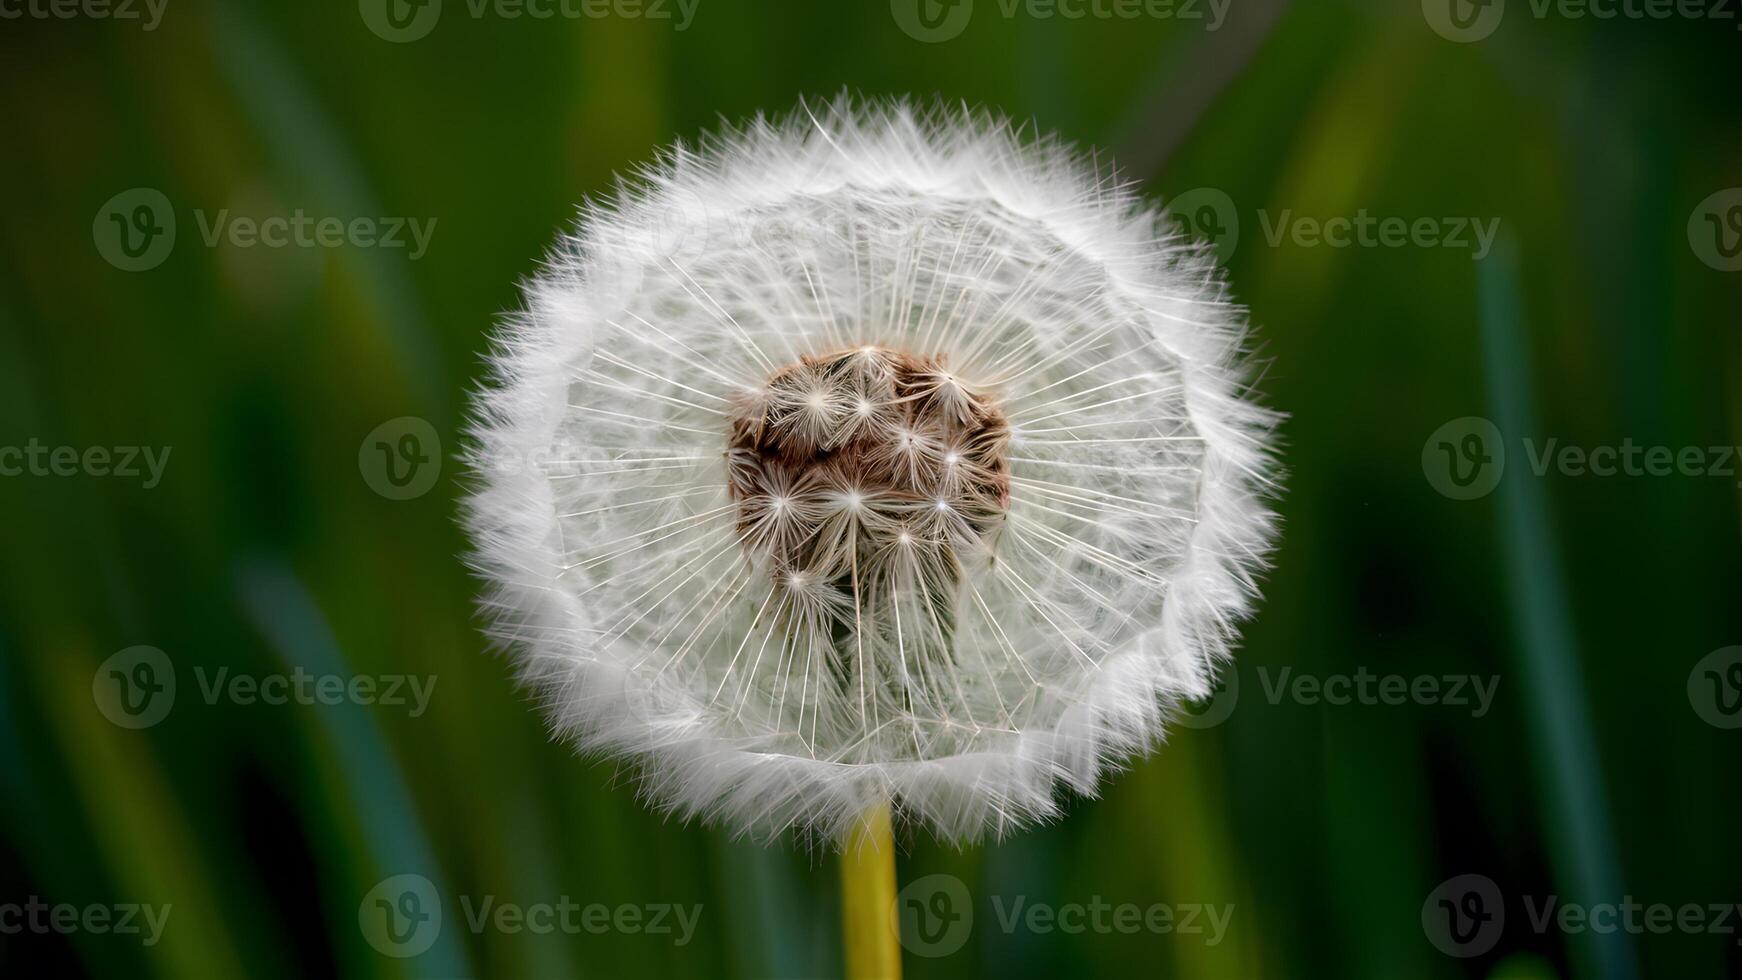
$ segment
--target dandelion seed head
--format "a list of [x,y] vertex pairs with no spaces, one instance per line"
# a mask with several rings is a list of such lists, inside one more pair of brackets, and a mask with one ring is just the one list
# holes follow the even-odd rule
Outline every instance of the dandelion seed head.
[[829,840],[878,801],[952,841],[997,835],[1059,814],[1059,785],[1093,794],[1107,769],[1154,746],[1173,707],[1208,693],[1256,593],[1255,578],[1272,539],[1270,414],[1250,401],[1243,356],[1245,322],[1205,252],[1091,157],[988,113],[842,101],[669,150],[608,202],[592,204],[528,288],[526,309],[503,329],[473,427],[473,461],[539,452],[561,467],[481,470],[466,510],[494,628],[560,731],[587,751],[634,760],[648,798],[663,808],[764,835],[795,827]]

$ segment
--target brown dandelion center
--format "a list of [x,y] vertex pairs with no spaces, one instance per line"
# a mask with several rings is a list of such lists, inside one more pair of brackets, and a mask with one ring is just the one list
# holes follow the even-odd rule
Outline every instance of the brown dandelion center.
[[774,372],[760,389],[742,394],[730,411],[729,483],[738,508],[738,530],[746,547],[766,561],[778,585],[816,600],[818,609],[840,614],[830,599],[843,599],[848,620],[876,597],[916,589],[935,600],[954,590],[966,554],[983,550],[1007,511],[1010,480],[1006,450],[1010,427],[990,393],[951,373],[942,355],[927,357],[871,346],[801,359]]

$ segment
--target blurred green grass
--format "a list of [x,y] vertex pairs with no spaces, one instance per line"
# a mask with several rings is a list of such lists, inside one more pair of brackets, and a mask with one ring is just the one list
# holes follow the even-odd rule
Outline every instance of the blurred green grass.
[[[980,14],[961,38],[926,46],[900,32],[887,6],[704,0],[689,31],[623,18],[571,23],[450,16],[425,40],[392,46],[369,33],[353,5],[174,2],[156,32],[99,22],[1,22],[0,443],[174,446],[166,481],[0,478],[9,530],[0,588],[0,900],[173,902],[175,919],[157,948],[100,935],[0,936],[0,965],[50,975],[512,975],[831,976],[838,967],[832,863],[795,846],[760,848],[650,814],[633,799],[632,777],[548,743],[538,716],[479,640],[453,516],[457,471],[449,458],[435,493],[400,503],[376,495],[358,473],[358,443],[383,420],[413,415],[433,422],[450,454],[490,324],[579,202],[668,140],[839,89],[981,101],[1142,164],[1126,175],[1159,196],[1213,186],[1234,200],[1244,226],[1229,276],[1261,331],[1267,401],[1289,413],[1284,541],[1240,659],[1241,702],[1225,725],[1183,730],[1059,824],[966,852],[912,838],[902,880],[950,872],[980,895],[1024,894],[1057,902],[1234,903],[1234,926],[1220,945],[1158,935],[1002,934],[988,905],[961,953],[906,962],[911,975],[1254,976],[1625,975],[1630,955],[1649,976],[1734,976],[1738,952],[1725,936],[1633,936],[1631,951],[1513,925],[1495,952],[1466,962],[1442,957],[1421,934],[1422,899],[1452,874],[1487,873],[1510,894],[1578,896],[1584,882],[1560,855],[1586,817],[1610,828],[1587,841],[1632,896],[1672,904],[1737,900],[1735,739],[1690,712],[1683,685],[1694,660],[1742,635],[1734,480],[1535,480],[1548,567],[1561,569],[1559,595],[1517,597],[1505,571],[1522,532],[1495,498],[1447,501],[1422,478],[1421,442],[1449,418],[1508,418],[1487,368],[1478,263],[1453,249],[1269,246],[1256,214],[1497,217],[1515,247],[1516,385],[1537,416],[1524,434],[1583,444],[1736,445],[1742,416],[1737,277],[1698,263],[1684,236],[1689,211],[1712,191],[1742,183],[1735,32],[1717,23],[1536,20],[1515,12],[1488,42],[1454,45],[1429,32],[1414,2],[1236,3],[1220,32],[1173,21],[1040,21]],[[435,951],[400,962],[371,949],[357,926],[357,901],[384,876],[425,874],[445,893],[535,901],[702,903],[707,911],[688,946],[630,934],[531,936],[448,928]],[[300,661],[350,673],[432,673],[439,683],[428,713],[201,704],[189,671],[279,672]],[[191,211],[287,212],[420,216],[438,221],[429,254],[415,263],[387,250],[204,248]],[[1500,676],[1494,712],[1268,704],[1259,669]],[[143,642],[170,652],[185,687],[169,721],[138,733],[113,727],[91,708],[91,672],[114,651]],[[158,187],[182,218],[176,251],[150,273],[120,273],[93,248],[90,217],[116,192]],[[1511,624],[1546,609],[1572,623],[1562,649],[1579,685],[1533,691],[1528,645]],[[1533,728],[1539,696],[1570,696],[1590,721],[1557,757]],[[1586,774],[1605,812],[1565,811],[1555,780],[1569,766]]]

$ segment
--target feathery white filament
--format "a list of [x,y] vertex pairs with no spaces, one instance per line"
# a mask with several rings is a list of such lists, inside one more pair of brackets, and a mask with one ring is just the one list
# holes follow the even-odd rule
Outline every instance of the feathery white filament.
[[546,699],[555,727],[586,749],[638,761],[649,796],[666,808],[768,833],[796,825],[832,839],[871,803],[887,800],[951,840],[1000,833],[1057,813],[1056,783],[1092,794],[1105,765],[1152,746],[1174,704],[1209,692],[1272,536],[1268,489],[1270,415],[1241,397],[1243,323],[1205,252],[1180,240],[1157,213],[1053,140],[1024,138],[999,117],[841,102],[776,123],[760,119],[694,148],[675,148],[608,204],[593,206],[528,289],[528,309],[502,333],[473,431],[480,482],[467,507],[498,636],[515,648],[524,678]]

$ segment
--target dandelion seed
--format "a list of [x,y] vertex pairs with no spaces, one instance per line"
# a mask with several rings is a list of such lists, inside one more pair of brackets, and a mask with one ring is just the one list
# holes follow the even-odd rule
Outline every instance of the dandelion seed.
[[888,804],[949,840],[973,840],[1057,815],[1059,783],[1092,794],[1107,767],[1153,747],[1173,706],[1208,693],[1255,594],[1254,579],[1272,537],[1270,415],[1245,397],[1244,322],[1206,252],[1179,239],[1158,211],[1058,141],[1025,137],[1004,119],[965,110],[856,105],[845,100],[780,121],[758,119],[698,146],[670,151],[608,203],[594,204],[528,288],[526,308],[501,333],[473,428],[475,463],[519,451],[567,461],[562,473],[482,468],[467,514],[495,628],[561,731],[586,750],[637,761],[648,797],[663,808],[763,834],[796,827],[833,840],[871,806]]

